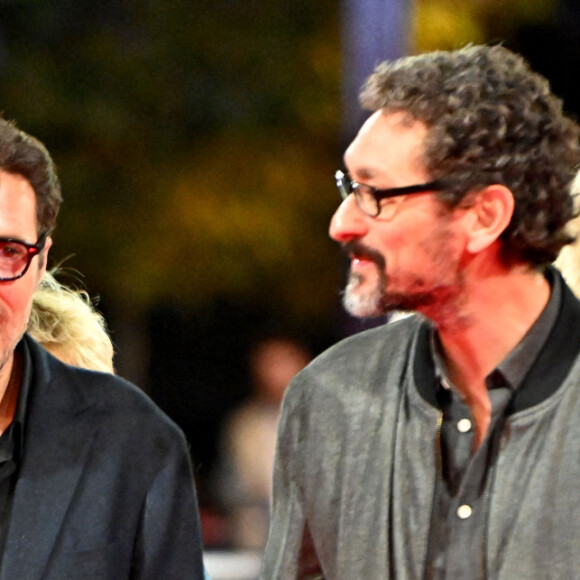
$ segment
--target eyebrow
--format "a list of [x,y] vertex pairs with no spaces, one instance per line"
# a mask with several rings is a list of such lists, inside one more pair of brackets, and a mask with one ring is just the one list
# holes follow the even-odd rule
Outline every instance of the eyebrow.
[[366,169],[363,169],[358,172],[363,180],[368,180],[373,179],[374,176],[375,178],[376,173]]
[[[374,189],[383,190],[395,189],[400,186],[393,184],[392,180],[388,179],[388,175],[384,174],[379,170],[375,170],[368,167],[363,167],[356,170],[357,176],[356,178],[347,171],[347,174],[352,180],[362,184],[371,187],[368,182],[374,180],[380,179],[380,182],[384,184],[379,187]],[[391,183],[388,187],[384,185],[386,183]]]
[[[363,167],[356,170],[357,178],[360,176],[360,180],[370,180],[376,177],[380,172],[367,167]],[[349,176],[354,177],[353,173],[347,170],[346,171]],[[354,179],[357,181],[358,179]]]

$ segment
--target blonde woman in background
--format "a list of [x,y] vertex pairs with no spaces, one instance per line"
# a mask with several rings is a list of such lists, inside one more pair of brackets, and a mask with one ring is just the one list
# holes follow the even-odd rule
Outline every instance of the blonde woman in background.
[[32,309],[27,330],[28,334],[55,356],[64,362],[71,365],[104,372],[114,373],[113,359],[114,351],[112,342],[107,331],[104,318],[94,307],[86,291],[69,288],[57,281],[47,270],[33,296]]

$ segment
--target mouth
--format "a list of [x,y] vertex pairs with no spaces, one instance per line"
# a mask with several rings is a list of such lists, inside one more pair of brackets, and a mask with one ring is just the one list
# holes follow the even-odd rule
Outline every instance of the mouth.
[[384,258],[380,253],[357,242],[349,242],[343,246],[343,249],[349,258],[350,262],[351,271],[361,270],[371,267],[375,269],[384,269],[385,262]]
[[373,258],[366,256],[361,256],[351,255],[350,258],[351,261],[350,266],[352,271],[355,271],[371,267],[376,269],[377,265],[375,260]]

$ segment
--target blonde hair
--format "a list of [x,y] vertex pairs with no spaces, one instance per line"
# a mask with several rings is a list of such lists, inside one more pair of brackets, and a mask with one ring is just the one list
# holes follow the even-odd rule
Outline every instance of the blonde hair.
[[66,287],[57,281],[47,270],[33,296],[32,308],[27,330],[29,334],[57,358],[68,364],[93,370],[114,373],[113,359],[114,349],[103,317],[94,307],[86,291]]
[[[575,236],[576,240],[574,243],[564,246],[554,264],[560,271],[568,284],[576,295],[580,297],[580,215],[577,216],[571,220],[568,227],[571,234]],[[578,200],[580,197],[580,171],[576,176],[571,187],[571,192],[575,199],[576,209],[576,213],[580,213],[580,203]]]

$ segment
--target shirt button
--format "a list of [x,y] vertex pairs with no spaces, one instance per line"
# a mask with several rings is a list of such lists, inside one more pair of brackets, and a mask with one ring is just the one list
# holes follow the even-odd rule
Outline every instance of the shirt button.
[[462,433],[465,433],[471,430],[472,426],[472,424],[470,420],[466,418],[465,418],[458,421],[457,426],[458,431]]
[[457,514],[459,518],[464,520],[469,518],[470,517],[472,513],[472,509],[469,505],[465,504],[460,506],[459,506],[457,510]]

